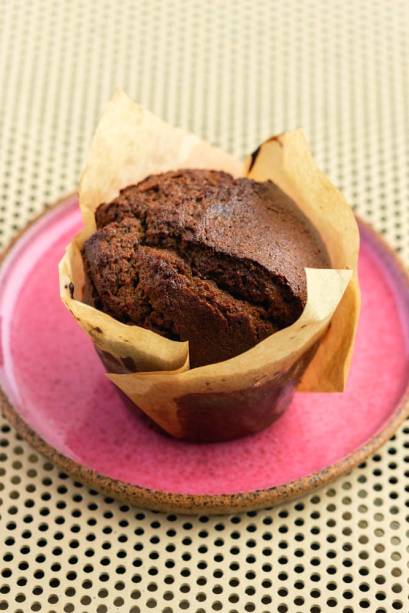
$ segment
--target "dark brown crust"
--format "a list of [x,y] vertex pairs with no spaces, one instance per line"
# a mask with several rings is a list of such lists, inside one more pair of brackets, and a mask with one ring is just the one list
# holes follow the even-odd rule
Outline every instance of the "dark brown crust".
[[306,300],[305,267],[328,268],[330,261],[323,242],[309,221],[293,201],[271,182],[260,183],[244,178],[236,179],[220,171],[197,170],[174,171],[151,176],[136,185],[125,188],[116,199],[99,207],[96,212],[97,232],[86,241],[83,251],[86,273],[94,289],[94,305],[124,323],[133,323],[175,340],[189,341],[191,366],[195,367],[226,360],[244,352],[274,332],[290,325],[300,316]]
[[87,276],[94,285],[94,306],[111,314],[124,323],[134,323],[175,340],[189,340],[191,366],[218,362],[243,352],[277,330],[269,320],[264,308],[234,297],[211,281],[193,275],[191,267],[172,250],[166,250],[135,243],[135,235],[131,232],[124,233],[124,228],[133,225],[134,219],[120,225],[113,223],[93,235],[85,245]]
[[[409,415],[409,384],[399,404],[383,430],[377,434],[365,444],[335,464],[327,467],[318,472],[290,483],[273,488],[240,494],[202,495],[177,494],[157,491],[114,480],[80,465],[59,453],[34,432],[23,420],[8,400],[4,392],[0,388],[0,410],[17,432],[37,450],[73,477],[109,496],[113,496],[133,505],[161,511],[172,511],[187,514],[224,514],[266,508],[303,496],[329,484],[339,477],[347,473],[373,453],[390,438]],[[409,275],[406,268],[386,242],[366,223],[359,221],[394,261],[397,271],[401,274],[402,282],[409,286]],[[19,238],[37,221],[49,211],[46,210],[35,218],[12,239],[0,257],[0,264]],[[70,199],[71,195],[57,201],[54,206],[62,205]]]

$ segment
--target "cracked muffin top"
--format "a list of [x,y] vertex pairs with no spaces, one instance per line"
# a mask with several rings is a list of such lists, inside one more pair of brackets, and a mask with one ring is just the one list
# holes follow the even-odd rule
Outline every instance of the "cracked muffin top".
[[316,230],[291,198],[270,181],[261,183],[245,178],[235,179],[225,172],[195,169],[169,172],[150,176],[138,184],[125,188],[113,202],[102,204],[96,211],[97,230],[83,245],[83,258],[94,305],[124,323],[136,324],[172,339],[189,342],[191,367],[218,362],[242,353],[274,332],[292,324],[300,315],[306,302],[306,281],[304,268],[328,268],[331,264],[324,244]]

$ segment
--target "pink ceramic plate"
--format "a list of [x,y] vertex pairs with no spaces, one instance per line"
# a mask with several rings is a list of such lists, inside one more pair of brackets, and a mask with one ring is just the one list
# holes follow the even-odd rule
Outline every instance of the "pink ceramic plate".
[[202,445],[178,442],[157,431],[118,391],[108,380],[90,341],[73,320],[59,299],[57,265],[67,244],[80,227],[80,216],[75,197],[70,197],[28,228],[5,256],[0,276],[1,350],[0,381],[5,394],[1,404],[7,417],[32,444],[70,473],[105,492],[137,504],[159,509],[176,509],[187,512],[223,512],[268,506],[315,489],[356,465],[390,436],[406,414],[405,400],[409,379],[409,287],[407,277],[393,255],[378,237],[365,226],[361,227],[362,241],[360,272],[363,300],[362,313],[349,384],[344,395],[298,394],[287,412],[264,432],[232,442]]

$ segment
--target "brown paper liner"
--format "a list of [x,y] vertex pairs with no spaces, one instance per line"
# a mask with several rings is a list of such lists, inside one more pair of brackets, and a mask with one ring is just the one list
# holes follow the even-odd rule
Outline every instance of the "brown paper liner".
[[[301,131],[288,132],[265,142],[247,161],[242,173],[240,163],[229,155],[186,132],[166,124],[134,103],[120,91],[110,103],[97,128],[89,158],[80,182],[80,202],[84,223],[84,231],[73,240],[60,264],[60,287],[62,299],[82,327],[90,336],[110,371],[109,378],[139,407],[165,430],[174,436],[191,440],[223,440],[259,430],[269,424],[288,405],[297,384],[304,391],[343,391],[346,382],[359,310],[359,290],[356,272],[359,243],[358,228],[351,210],[341,195],[315,165]],[[293,198],[320,232],[331,257],[334,269],[307,269],[307,303],[301,318],[291,326],[272,335],[246,352],[227,361],[189,370],[188,345],[170,340],[137,326],[123,324],[83,302],[85,279],[80,250],[84,240],[95,231],[94,212],[101,203],[112,201],[125,186],[137,183],[148,175],[169,170],[189,167],[221,169],[236,175],[244,174],[258,180],[271,179]]]
[[360,295],[357,271],[359,247],[359,232],[353,212],[340,193],[317,167],[312,157],[302,131],[296,130],[272,137],[259,147],[246,162],[246,175],[258,181],[272,180],[285,192],[293,198],[318,230],[326,245],[333,267],[339,269],[347,268],[353,271],[353,277],[332,319],[330,328],[321,343],[314,358],[305,373],[298,387],[298,391],[334,392],[343,391],[347,380],[352,354],[353,343],[359,316],[360,304]]

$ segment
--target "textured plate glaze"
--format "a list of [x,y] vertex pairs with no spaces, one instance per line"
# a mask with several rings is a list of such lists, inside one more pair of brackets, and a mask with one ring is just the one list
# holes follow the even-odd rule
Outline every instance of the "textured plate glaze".
[[65,246],[80,227],[80,217],[75,197],[70,197],[42,217],[25,231],[4,258],[0,276],[1,350],[0,382],[3,388],[2,408],[10,420],[32,444],[65,469],[89,484],[133,503],[159,509],[176,509],[188,512],[223,512],[268,506],[315,489],[356,465],[390,436],[408,412],[405,403],[409,378],[409,286],[407,278],[394,256],[378,237],[365,226],[361,226],[362,244],[360,262],[360,276],[363,298],[362,313],[349,384],[345,394],[297,394],[289,410],[264,432],[232,442],[202,445],[178,442],[157,431],[118,391],[108,380],[90,341],[76,324],[59,300],[57,266]]

